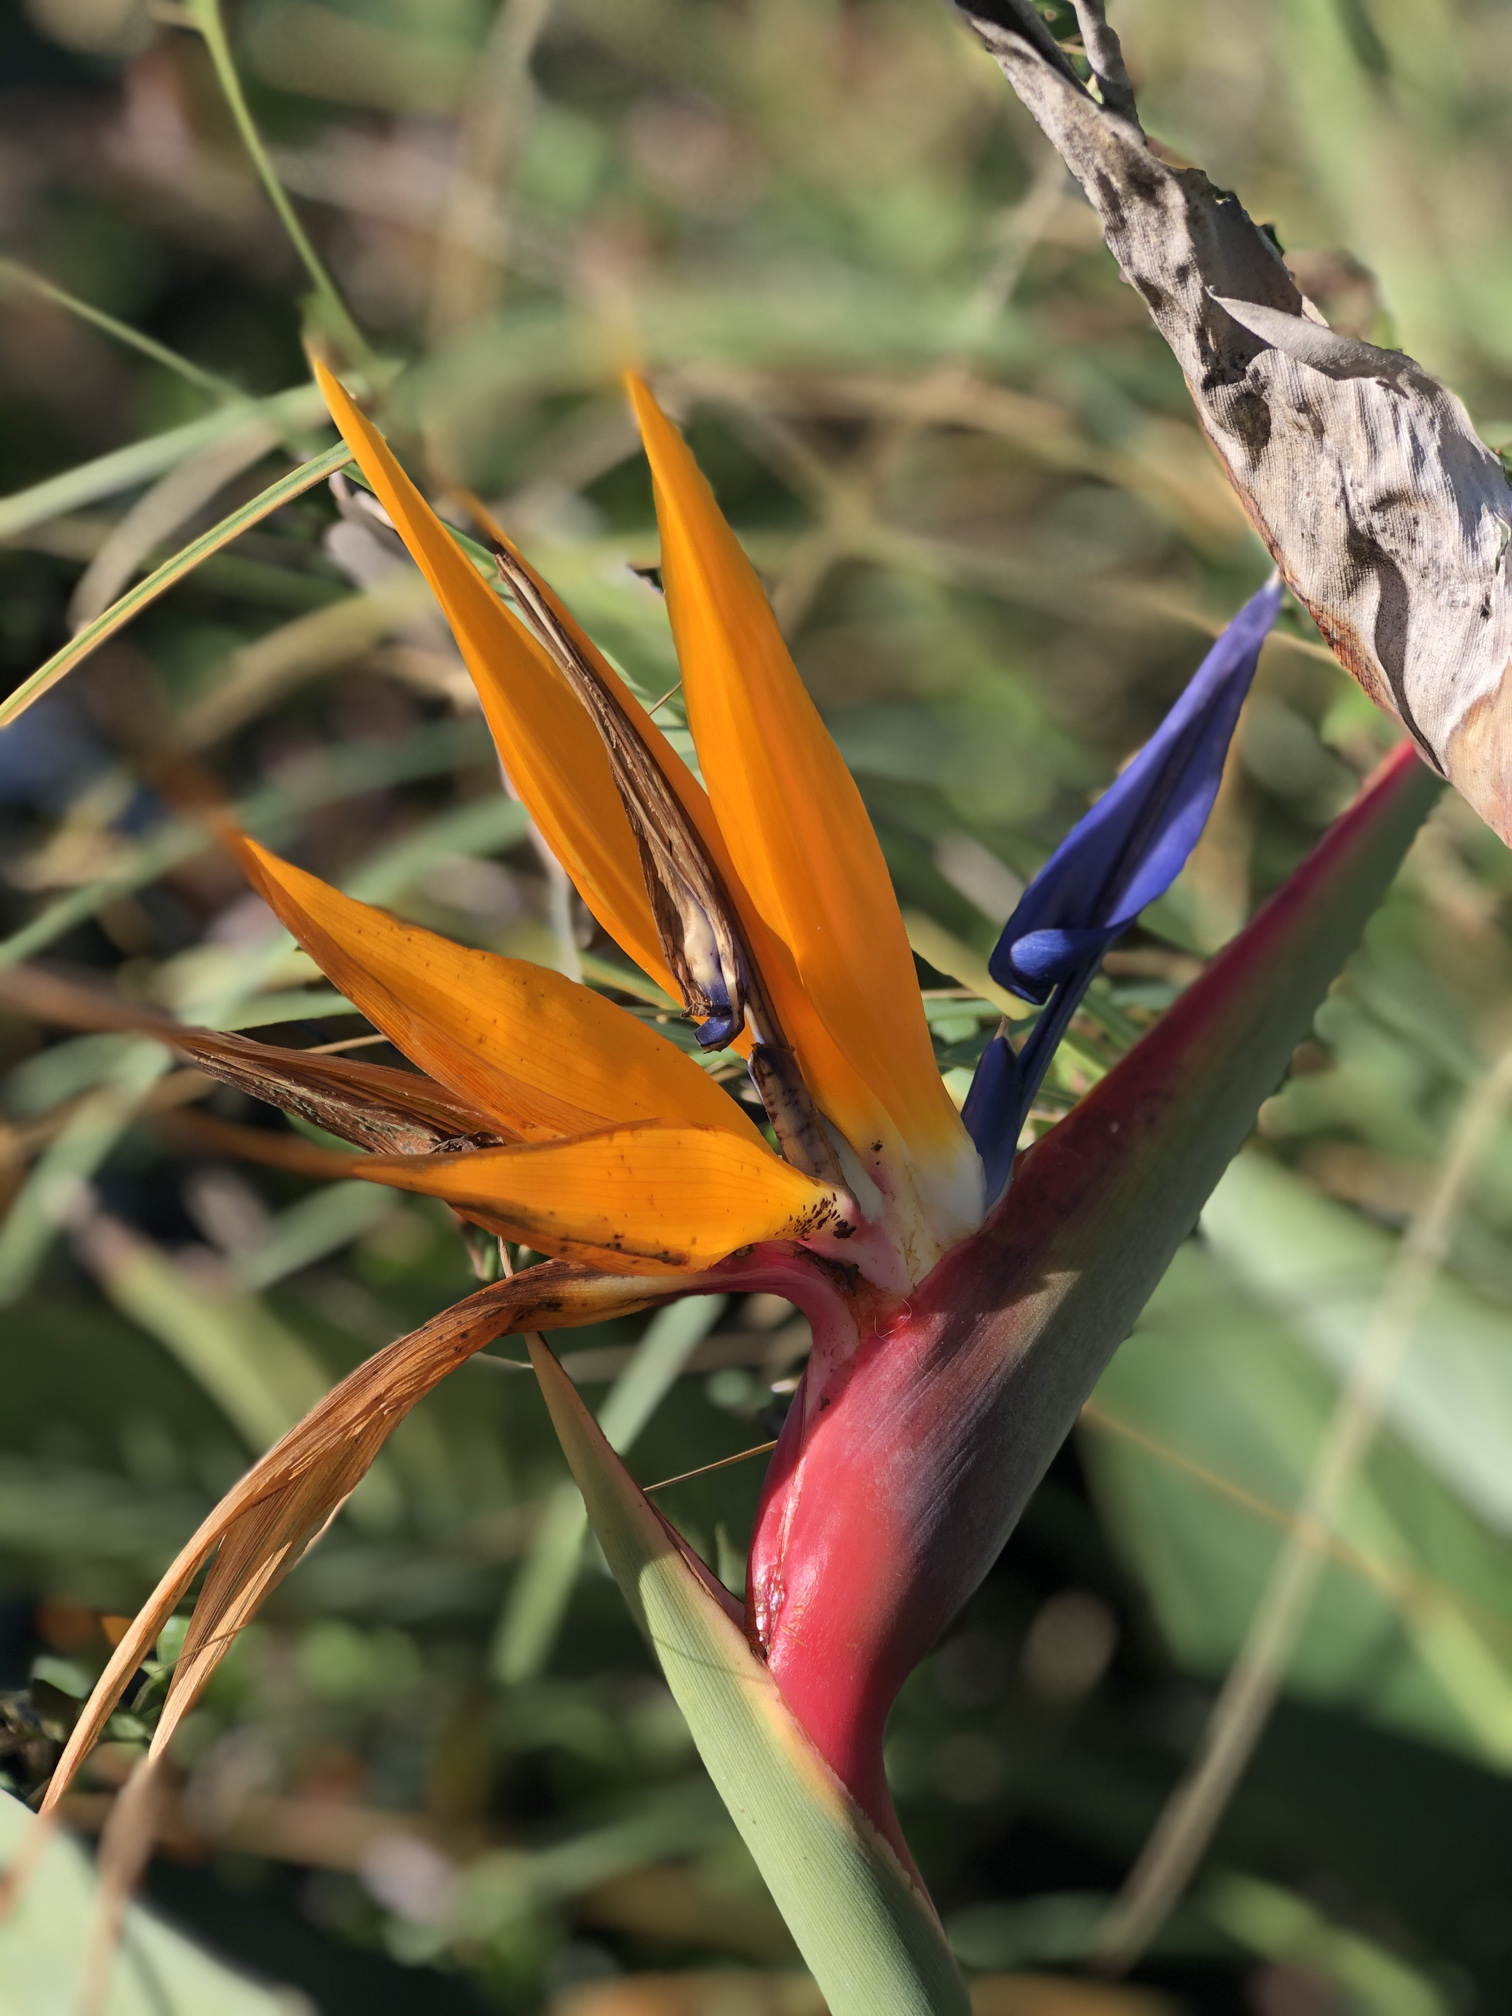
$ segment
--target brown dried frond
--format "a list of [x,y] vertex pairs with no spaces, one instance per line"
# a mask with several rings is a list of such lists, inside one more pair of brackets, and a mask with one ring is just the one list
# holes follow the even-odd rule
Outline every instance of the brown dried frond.
[[389,1435],[420,1398],[483,1345],[510,1332],[571,1327],[631,1312],[697,1288],[699,1275],[614,1276],[562,1262],[546,1262],[484,1289],[435,1317],[357,1367],[271,1449],[223,1499],[177,1556],[119,1643],[80,1715],[48,1788],[42,1811],[55,1807],[196,1574],[210,1564],[148,1756],[159,1757],[239,1630],[320,1534],[368,1469]]
[[1182,367],[1197,415],[1255,529],[1338,659],[1378,705],[1399,718],[1429,761],[1504,839],[1512,840],[1512,613],[1512,493],[1499,458],[1476,434],[1462,401],[1409,357],[1332,328],[1302,290],[1272,236],[1196,167],[1172,167],[1143,134],[1102,0],[1076,0],[1098,97],[1085,85],[1029,0],[956,0],[959,9],[1081,184],[1100,219],[1106,243]]
[[[189,1058],[208,1075],[365,1148],[386,1153],[427,1152],[443,1141],[484,1137],[490,1145],[501,1145],[505,1138],[498,1121],[419,1073],[265,1044],[243,1036],[185,1026],[158,1011],[124,1000],[104,989],[40,966],[0,967],[0,1001],[38,1020],[73,1028],[130,1032],[153,1038]],[[311,1167],[310,1174],[346,1174],[337,1157],[326,1167]]]

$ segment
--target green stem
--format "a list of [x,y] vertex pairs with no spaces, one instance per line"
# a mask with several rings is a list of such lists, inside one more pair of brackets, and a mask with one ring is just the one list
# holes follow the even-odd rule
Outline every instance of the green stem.
[[324,307],[329,329],[346,350],[351,362],[372,374],[378,361],[310,241],[278,177],[245,100],[217,0],[188,0],[188,15],[205,42],[221,86],[245,146],[269,198]]
[[0,256],[0,286],[26,288],[174,372],[219,400],[239,400],[245,396],[234,384],[192,363],[161,343],[86,302],[15,260]]

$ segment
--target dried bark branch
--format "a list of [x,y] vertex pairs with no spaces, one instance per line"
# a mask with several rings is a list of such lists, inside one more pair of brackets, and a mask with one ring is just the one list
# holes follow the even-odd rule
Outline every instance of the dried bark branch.
[[1505,559],[1512,536],[1512,492],[1498,457],[1477,438],[1462,402],[1407,356],[1335,334],[1300,291],[1271,238],[1197,168],[1172,169],[1151,152],[1138,123],[1117,43],[1099,0],[1076,0],[1099,99],[1084,85],[1029,0],[957,0],[960,11],[1082,185],[1125,279],[1137,289],[1184,372],[1198,415],[1259,535],[1340,661],[1377,704],[1401,720],[1427,758],[1506,841],[1512,841],[1512,699],[1502,695],[1512,649],[1512,600]]

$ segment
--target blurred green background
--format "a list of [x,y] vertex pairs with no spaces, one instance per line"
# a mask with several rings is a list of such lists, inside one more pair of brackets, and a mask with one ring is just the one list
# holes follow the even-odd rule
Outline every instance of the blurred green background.
[[[1194,424],[1179,375],[1050,150],[948,9],[911,0],[246,0],[227,28],[276,169],[375,349],[403,364],[383,424],[432,493],[475,485],[648,698],[677,676],[659,601],[632,569],[656,561],[649,491],[616,376],[637,362],[688,427],[868,801],[913,929],[942,1066],[958,1090],[996,1020],[969,984],[1025,878],[1151,728],[1267,564]],[[1127,1989],[1081,1978],[1088,1936],[1155,1819],[1253,1611],[1405,1223],[1430,1194],[1449,1124],[1512,1037],[1512,863],[1461,804],[1434,814],[1281,1090],[967,1615],[904,1692],[889,1750],[903,1821],[961,1956],[1018,2015],[1450,2016],[1512,2007],[1512,1136],[1503,1130],[1465,1202],[1383,1431],[1355,1485],[1282,1703],[1194,1888]],[[406,1421],[338,1524],[235,1649],[184,1733],[171,1814],[146,1894],[202,1943],[323,2013],[798,2011],[793,1951],[594,1552],[533,1386],[496,1346]],[[606,948],[531,847],[447,637],[391,550],[320,488],[191,575],[0,739],[0,962],[42,957],[182,1013],[305,1047],[363,1031],[173,801],[193,765],[215,774],[260,834],[348,888],[462,939],[608,978]],[[343,1371],[474,1284],[466,1250],[441,1207],[229,1160],[204,1119],[283,1127],[133,1038],[65,1033],[0,1011],[0,1781],[23,1797],[42,1782],[114,1628],[236,1474]],[[242,150],[202,42],[172,0],[33,0],[0,16],[0,654],[11,686],[144,569],[327,440],[308,402],[248,420],[217,381],[260,398],[300,385],[303,274]],[[1493,445],[1512,435],[1512,9],[1483,0],[1121,0],[1115,11],[1150,132],[1244,197],[1337,326],[1407,348],[1456,387]],[[1048,1123],[1160,1011],[1300,857],[1392,736],[1293,612],[1266,650],[1210,829],[1180,884],[1111,959],[1037,1112]],[[647,1418],[629,1459],[643,1481],[670,1477],[772,1435],[808,1342],[787,1306],[757,1296],[564,1339],[589,1398]],[[738,1579],[760,1464],[680,1484],[662,1501],[728,1579]],[[74,1821],[96,1830],[161,1688],[151,1675],[73,1799]],[[37,292],[31,272],[192,361],[197,382]],[[239,2010],[250,1990],[209,1976],[184,2008]],[[67,2009],[14,1974],[0,2009]]]

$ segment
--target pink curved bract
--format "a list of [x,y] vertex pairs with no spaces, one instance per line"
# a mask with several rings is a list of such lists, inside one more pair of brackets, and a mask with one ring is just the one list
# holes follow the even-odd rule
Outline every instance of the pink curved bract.
[[986,1574],[1112,1352],[1128,1331],[1309,1026],[1314,1010],[1385,887],[1438,782],[1402,744],[1297,871],[1142,1040],[1050,1133],[1019,1159],[1013,1184],[980,1233],[951,1250],[904,1303],[871,1296],[856,1309],[849,1340],[832,1290],[826,1348],[811,1364],[769,1466],[749,1559],[746,1629],[817,1748],[906,1861],[882,1766],[883,1727],[899,1688]]

